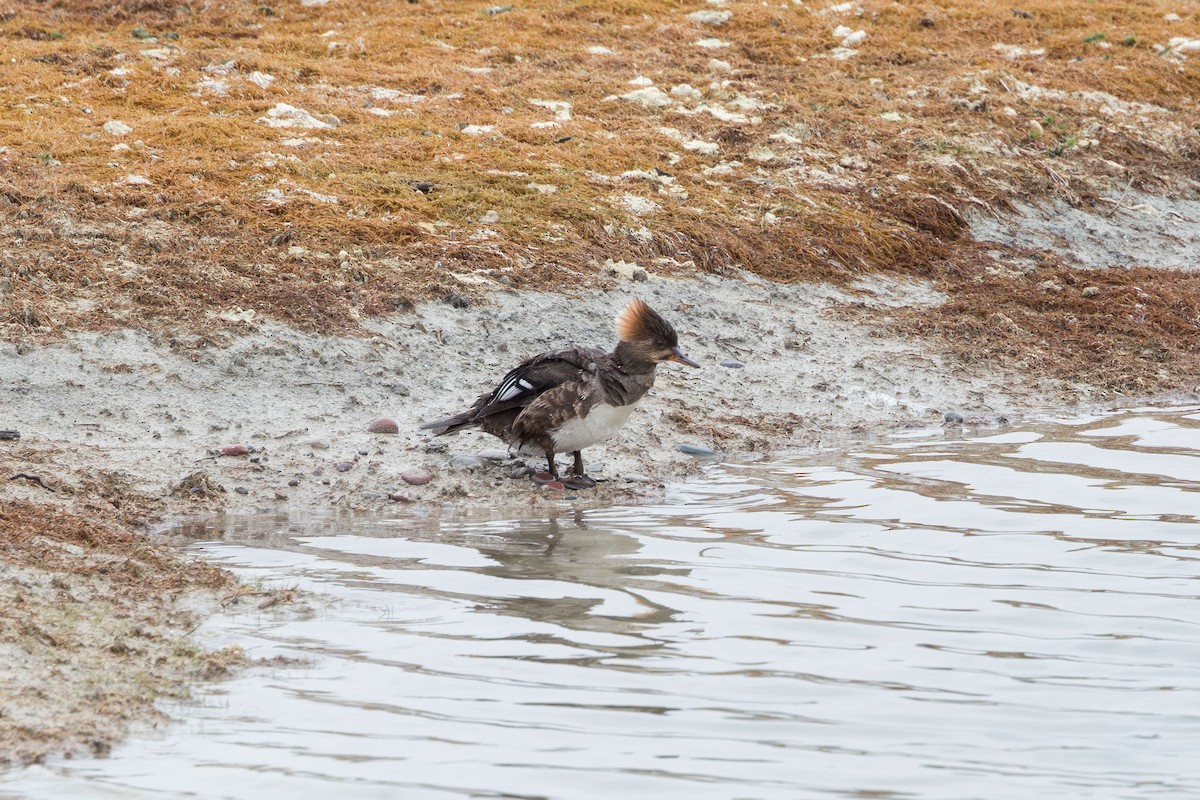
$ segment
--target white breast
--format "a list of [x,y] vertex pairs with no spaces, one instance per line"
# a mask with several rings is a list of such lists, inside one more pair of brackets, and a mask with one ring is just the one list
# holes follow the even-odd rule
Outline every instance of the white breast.
[[584,417],[570,420],[553,436],[556,451],[566,453],[580,450],[606,440],[613,436],[626,421],[634,408],[634,404],[616,407],[602,404],[595,407]]

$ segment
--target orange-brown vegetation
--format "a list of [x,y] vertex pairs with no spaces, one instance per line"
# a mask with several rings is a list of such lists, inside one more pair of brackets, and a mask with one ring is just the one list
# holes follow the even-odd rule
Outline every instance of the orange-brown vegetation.
[[[353,330],[361,317],[391,312],[419,299],[477,292],[477,279],[512,288],[550,289],[600,284],[604,259],[659,260],[658,272],[749,270],[776,281],[840,279],[870,271],[935,279],[952,302],[913,321],[912,330],[948,333],[953,348],[969,337],[968,353],[1019,357],[1040,368],[1071,370],[1079,348],[1111,366],[1105,384],[1129,389],[1156,386],[1196,356],[1194,281],[1168,273],[1114,273],[1078,278],[1105,290],[1087,302],[1037,288],[1058,271],[1000,278],[964,232],[966,214],[1004,212],[1015,198],[1055,198],[1082,205],[1129,190],[1174,191],[1195,177],[1200,61],[1168,52],[1170,38],[1198,30],[1195,12],[1168,2],[1029,0],[1018,7],[978,0],[911,5],[865,0],[839,11],[833,2],[709,4],[660,0],[625,2],[333,2],[311,8],[290,0],[207,3],[58,1],[0,5],[5,77],[0,93],[1,327],[8,338],[132,324],[194,331],[236,323],[242,310],[325,330]],[[278,103],[305,109],[321,128],[271,127]],[[869,34],[844,61],[833,31],[840,24]],[[688,14],[716,8],[732,12],[724,25],[697,23]],[[649,105],[627,97],[639,76],[654,82]],[[128,126],[128,133],[105,131],[113,120]],[[1132,303],[1135,284],[1149,298]]]

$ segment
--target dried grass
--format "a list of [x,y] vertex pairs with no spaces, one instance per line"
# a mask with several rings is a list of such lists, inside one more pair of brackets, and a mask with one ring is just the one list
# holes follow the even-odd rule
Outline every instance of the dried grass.
[[[322,330],[353,330],[364,316],[387,313],[418,299],[479,290],[463,277],[536,290],[599,284],[605,258],[659,259],[658,271],[747,269],[775,280],[843,279],[875,271],[938,277],[971,272],[961,216],[969,209],[1004,209],[1017,197],[1055,196],[1076,203],[1125,188],[1167,190],[1187,183],[1200,150],[1195,111],[1198,62],[1165,56],[1154,45],[1196,28],[1195,13],[1174,24],[1163,17],[1175,4],[1031,0],[1020,11],[980,0],[908,6],[865,0],[850,14],[825,13],[824,4],[732,4],[729,24],[711,29],[686,18],[702,4],[658,1],[521,4],[492,15],[478,2],[335,2],[311,9],[290,3],[60,0],[0,8],[0,37],[12,62],[0,91],[0,238],[3,242],[0,327],[9,338],[127,325],[206,330],[237,326],[241,309]],[[665,91],[686,82],[700,92],[683,114],[616,98],[641,74]],[[328,130],[275,129],[257,121],[280,101],[341,121]],[[833,28],[842,23],[870,34],[848,61],[834,60]],[[665,128],[721,148],[715,156],[684,148]],[[569,120],[531,100],[571,102]],[[708,35],[731,43],[714,51],[693,44]],[[128,136],[103,132],[112,119],[132,126]],[[967,286],[962,294],[989,309],[988,299]],[[249,80],[257,71],[275,78],[265,89]],[[995,44],[1045,53],[1011,56]],[[494,133],[472,134],[470,126],[495,126]],[[479,223],[493,209],[500,221]]]

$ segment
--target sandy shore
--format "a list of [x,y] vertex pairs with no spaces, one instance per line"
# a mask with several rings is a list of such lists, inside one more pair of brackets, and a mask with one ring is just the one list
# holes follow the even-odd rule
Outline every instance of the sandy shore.
[[[642,297],[676,323],[683,346],[704,368],[663,367],[651,396],[641,404],[618,440],[584,453],[603,486],[595,494],[605,499],[653,495],[663,483],[695,473],[697,460],[674,449],[684,443],[707,447],[737,458],[829,444],[855,432],[938,425],[949,410],[989,425],[1064,402],[1066,386],[981,365],[952,364],[922,343],[890,336],[880,324],[893,308],[938,303],[941,297],[924,284],[873,279],[848,290],[818,285],[776,286],[756,278],[659,278],[651,270],[646,280],[625,279],[615,289],[569,294],[493,291],[490,305],[459,308],[438,301],[369,325],[373,335],[357,338],[310,335],[272,323],[255,326],[222,347],[199,347],[134,331],[72,335],[59,344],[22,351],[12,344],[0,345],[5,371],[18,376],[7,411],[25,446],[37,450],[43,479],[65,485],[98,468],[120,475],[130,491],[154,499],[167,514],[217,508],[240,512],[301,508],[384,509],[398,493],[408,502],[462,505],[494,503],[497,493],[522,504],[547,495],[527,480],[510,480],[507,462],[488,460],[503,443],[473,431],[432,441],[417,429],[421,423],[460,409],[527,355],[573,343],[613,345],[612,319],[632,296]],[[11,496],[35,501],[46,489],[29,480],[8,487]],[[399,435],[371,435],[366,428],[379,416],[396,420]],[[424,486],[408,485],[400,476],[415,469],[430,472],[434,479]],[[248,452],[230,456],[219,451],[241,443]]]

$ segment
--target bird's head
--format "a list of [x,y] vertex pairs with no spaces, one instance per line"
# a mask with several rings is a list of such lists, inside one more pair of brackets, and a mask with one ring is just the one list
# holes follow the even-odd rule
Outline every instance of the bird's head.
[[686,356],[679,347],[677,334],[673,326],[641,300],[634,298],[617,318],[617,332],[624,347],[649,364],[655,364],[671,361],[698,368],[700,364]]

